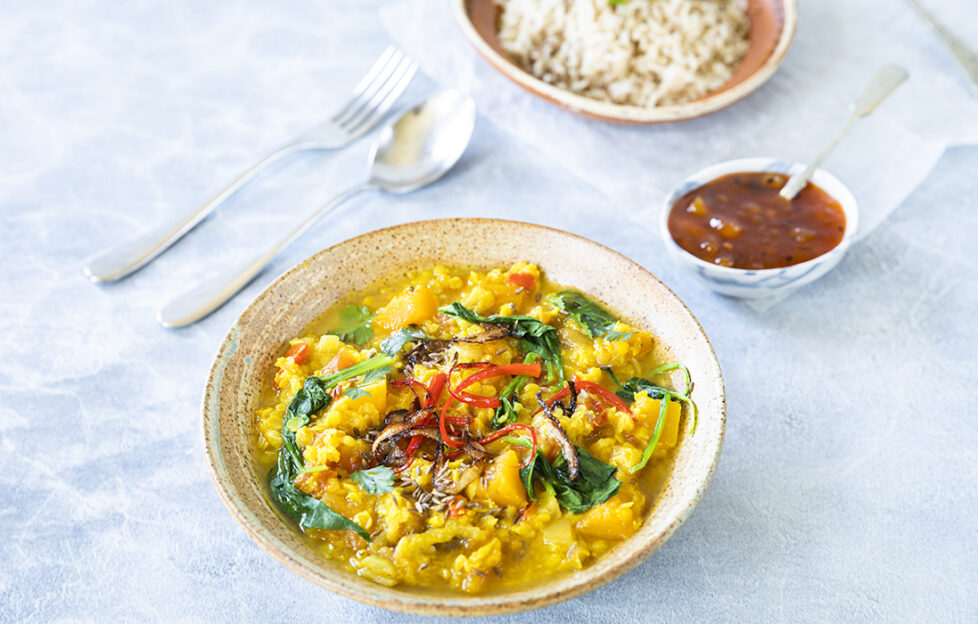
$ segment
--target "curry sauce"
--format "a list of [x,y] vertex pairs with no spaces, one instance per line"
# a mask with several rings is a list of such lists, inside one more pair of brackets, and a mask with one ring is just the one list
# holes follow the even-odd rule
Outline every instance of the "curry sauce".
[[[651,511],[667,481],[683,432],[694,424],[688,379],[685,389],[673,389],[672,376],[687,372],[681,364],[659,362],[652,334],[618,319],[582,294],[552,284],[530,263],[484,271],[436,266],[394,277],[337,303],[293,340],[270,372],[256,415],[256,467],[260,475],[270,474],[270,502],[298,524],[308,544],[338,565],[379,584],[409,586],[428,592],[486,593],[528,587],[586,567],[636,532]],[[297,464],[282,484],[282,469],[290,461]],[[333,399],[313,397],[316,384]],[[276,477],[289,496],[276,497]],[[346,371],[357,371],[333,384]]]

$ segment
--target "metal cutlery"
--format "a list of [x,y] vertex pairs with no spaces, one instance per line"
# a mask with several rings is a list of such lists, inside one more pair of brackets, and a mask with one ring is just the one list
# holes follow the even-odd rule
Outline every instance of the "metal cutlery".
[[332,150],[348,145],[364,135],[377,125],[409,85],[417,69],[417,63],[391,45],[382,54],[367,73],[355,87],[348,102],[330,118],[271,153],[249,169],[204,204],[175,222],[166,223],[90,260],[83,271],[94,282],[110,282],[126,276],[148,263],[182,237],[249,181],[272,164],[294,153],[307,150]]
[[164,327],[179,327],[191,324],[215,311],[259,274],[281,251],[307,231],[320,219],[350,197],[367,190],[379,190],[395,194],[407,193],[434,182],[452,168],[464,152],[473,131],[476,114],[473,99],[456,91],[450,90],[439,93],[404,114],[394,123],[384,128],[375,140],[369,156],[370,171],[366,180],[349,188],[324,205],[284,237],[256,257],[213,278],[174,300],[159,311],[158,320]]
[[902,67],[894,65],[886,65],[878,71],[856,101],[851,115],[825,148],[809,165],[804,171],[791,176],[779,193],[782,198],[789,201],[793,199],[805,186],[810,178],[854,124],[860,119],[870,114],[901,84],[910,76],[907,70]]

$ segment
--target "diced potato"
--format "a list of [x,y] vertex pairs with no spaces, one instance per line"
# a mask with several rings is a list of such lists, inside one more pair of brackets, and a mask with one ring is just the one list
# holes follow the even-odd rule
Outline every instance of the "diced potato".
[[542,533],[542,538],[545,542],[563,547],[558,550],[565,550],[573,544],[574,538],[571,529],[570,519],[566,517],[556,520],[545,527]]
[[621,497],[615,496],[607,501],[588,510],[576,526],[578,532],[588,536],[601,539],[620,540],[629,536],[635,531],[636,525],[633,506],[622,502]]
[[352,398],[342,394],[334,401],[330,408],[331,411],[348,411],[352,412],[356,411],[365,404],[374,405],[379,413],[386,413],[387,405],[387,385],[386,376],[372,382],[368,385],[360,386],[360,388],[368,394],[363,396]]
[[385,306],[378,311],[371,323],[373,328],[385,332],[392,332],[409,325],[421,323],[434,316],[437,311],[438,305],[437,299],[427,287],[414,287],[395,297]]
[[358,575],[385,586],[390,587],[396,585],[399,577],[397,569],[391,561],[380,557],[371,555],[351,562],[357,570]]
[[519,465],[520,461],[515,451],[508,449],[496,457],[483,476],[485,495],[500,506],[524,507],[527,503],[527,495],[519,473]]

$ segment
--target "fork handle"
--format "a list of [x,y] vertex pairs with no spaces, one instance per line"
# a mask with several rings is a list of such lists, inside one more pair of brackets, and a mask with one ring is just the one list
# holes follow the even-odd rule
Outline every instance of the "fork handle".
[[352,187],[340,194],[320,208],[291,232],[255,258],[218,275],[173,300],[161,309],[157,318],[162,326],[174,328],[189,325],[207,316],[219,308],[251,281],[284,249],[301,236],[320,219],[351,197],[361,192],[378,188],[371,183],[365,182]]
[[195,210],[178,220],[165,223],[89,260],[84,270],[87,277],[94,282],[108,282],[118,280],[142,267],[168,248],[193,228],[227,199],[264,169],[285,157],[304,148],[303,143],[292,143],[276,150],[243,173],[228,186]]

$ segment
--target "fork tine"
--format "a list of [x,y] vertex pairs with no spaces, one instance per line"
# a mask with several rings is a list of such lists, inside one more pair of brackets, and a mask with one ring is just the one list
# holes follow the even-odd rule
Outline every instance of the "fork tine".
[[366,92],[384,82],[402,54],[394,45],[388,45],[367,72],[360,80],[350,93],[350,98],[343,107],[330,118],[334,121],[347,114],[354,108]]
[[381,74],[387,65],[398,50],[394,45],[388,45],[387,47],[351,92],[351,97],[343,108],[332,117],[335,119],[348,112],[358,99],[366,90]]
[[418,66],[416,62],[407,57],[398,70],[387,84],[382,92],[377,94],[362,113],[350,121],[346,126],[347,130],[359,136],[370,130],[383,116],[400,96],[408,86],[416,73]]
[[382,90],[393,74],[407,56],[396,48],[394,52],[368,86],[362,93],[356,94],[347,107],[332,118],[334,122],[340,125],[346,124],[350,118],[359,114],[363,108],[375,95],[378,91]]

